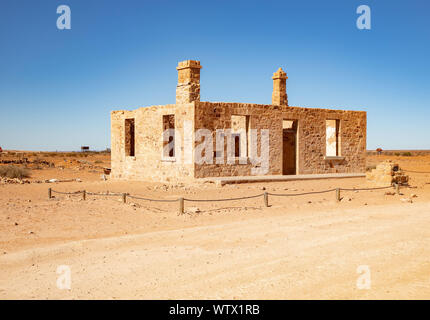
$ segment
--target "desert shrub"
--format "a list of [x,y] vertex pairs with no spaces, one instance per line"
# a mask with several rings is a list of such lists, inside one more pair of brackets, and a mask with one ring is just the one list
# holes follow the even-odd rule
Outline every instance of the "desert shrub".
[[376,165],[370,165],[366,167],[366,171],[371,171],[372,169],[376,169]]
[[51,152],[47,153],[47,156],[51,157],[55,157],[59,155],[58,154],[57,152]]
[[400,156],[400,153],[396,152],[395,155],[396,156]]
[[38,156],[35,160],[34,158],[33,165],[33,169],[36,170],[41,170],[42,168],[41,164],[41,160]]
[[11,165],[6,165],[8,166],[0,166],[0,175],[1,177],[14,178],[22,179],[30,176],[30,172],[28,169]]
[[412,156],[411,152],[405,152],[401,154],[403,155],[401,156]]
[[104,162],[100,160],[96,160],[95,163],[98,164],[99,164]]

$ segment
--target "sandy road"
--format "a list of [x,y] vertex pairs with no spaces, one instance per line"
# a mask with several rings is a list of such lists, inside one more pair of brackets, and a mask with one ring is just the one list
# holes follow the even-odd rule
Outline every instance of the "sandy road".
[[[403,298],[430,299],[430,202],[410,204],[378,205],[356,208],[314,210],[263,217],[255,217],[240,221],[222,222],[218,224],[116,237],[76,241],[16,251],[0,257],[0,299],[22,298],[27,299],[91,299],[95,298],[110,299],[275,299],[314,298],[318,299]],[[56,270],[59,265],[71,266],[72,278],[72,290],[59,290],[56,285],[57,277]],[[371,290],[357,290],[356,282],[359,275],[356,268],[361,265],[369,266],[371,273]]]

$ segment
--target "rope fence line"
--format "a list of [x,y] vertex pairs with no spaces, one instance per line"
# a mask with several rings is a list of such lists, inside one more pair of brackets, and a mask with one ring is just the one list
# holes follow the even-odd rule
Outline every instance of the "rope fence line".
[[260,197],[264,195],[264,193],[261,193],[261,194],[250,196],[233,198],[215,199],[192,199],[184,198],[185,201],[194,202],[213,202],[230,201],[234,201],[239,200],[256,198]]
[[84,191],[69,192],[62,192],[54,190],[53,190],[50,188],[49,188],[52,192],[60,194],[68,195],[72,195],[81,193]]
[[429,174],[430,174],[430,172],[421,171],[417,171],[407,170],[402,169],[402,171],[407,172],[414,173]]
[[394,186],[386,186],[388,187],[383,187],[367,188],[341,188],[342,191],[362,191],[375,190],[379,190],[391,188]]
[[122,193],[101,193],[85,192],[89,195],[100,196],[122,196]]
[[184,214],[184,201],[193,202],[214,202],[235,201],[244,200],[262,197],[263,196],[265,207],[269,207],[269,196],[285,196],[289,197],[294,196],[298,196],[314,194],[321,194],[336,191],[336,201],[341,201],[341,191],[363,191],[389,189],[394,188],[396,193],[400,195],[400,188],[399,184],[393,184],[393,186],[369,188],[335,188],[326,190],[298,193],[281,194],[265,192],[260,194],[249,196],[232,198],[214,199],[191,199],[182,197],[175,199],[155,199],[138,196],[127,193],[101,193],[87,192],[86,190],[71,192],[63,192],[55,190],[51,188],[48,189],[48,197],[49,199],[53,198],[52,193],[67,195],[73,195],[82,194],[82,199],[85,200],[87,195],[98,196],[121,196],[123,204],[127,202],[127,197],[132,199],[156,202],[172,203],[176,202],[179,204],[178,215]]
[[[277,196],[298,196],[302,195],[317,194],[326,193],[331,192],[337,190],[337,188],[335,188],[333,189],[325,190],[321,191],[317,191],[301,193],[288,194],[284,194],[268,193],[268,195]],[[341,189],[340,187],[339,189]]]
[[177,199],[156,199],[144,198],[144,197],[128,195],[128,197],[134,199],[150,201],[157,202],[176,202],[179,200]]

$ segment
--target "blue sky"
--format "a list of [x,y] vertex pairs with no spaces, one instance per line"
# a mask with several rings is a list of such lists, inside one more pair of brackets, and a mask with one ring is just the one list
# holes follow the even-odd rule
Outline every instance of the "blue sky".
[[[141,106],[174,103],[178,61],[189,59],[200,60],[203,66],[201,77],[201,101],[271,103],[272,74],[279,66],[288,72],[287,89],[290,105],[368,111],[368,149],[430,149],[430,127],[427,123],[430,116],[430,2],[425,0],[397,1],[393,0],[261,1],[246,0],[178,1],[156,0],[152,1],[50,0],[1,0],[0,5],[0,145],[6,149],[47,150],[78,150],[82,144],[95,149],[103,149],[110,146],[110,110],[133,109]],[[356,28],[357,6],[365,4],[371,8],[372,30],[360,30]],[[71,7],[71,30],[58,30],[56,9],[61,3]]]

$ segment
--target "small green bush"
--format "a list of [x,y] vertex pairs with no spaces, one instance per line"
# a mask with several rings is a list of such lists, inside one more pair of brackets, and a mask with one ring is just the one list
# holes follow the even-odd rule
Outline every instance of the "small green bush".
[[411,152],[405,152],[401,154],[403,155],[401,156],[412,156]]
[[11,165],[6,165],[8,166],[0,166],[0,175],[1,177],[14,178],[22,179],[30,176],[30,172],[29,170],[24,168]]

